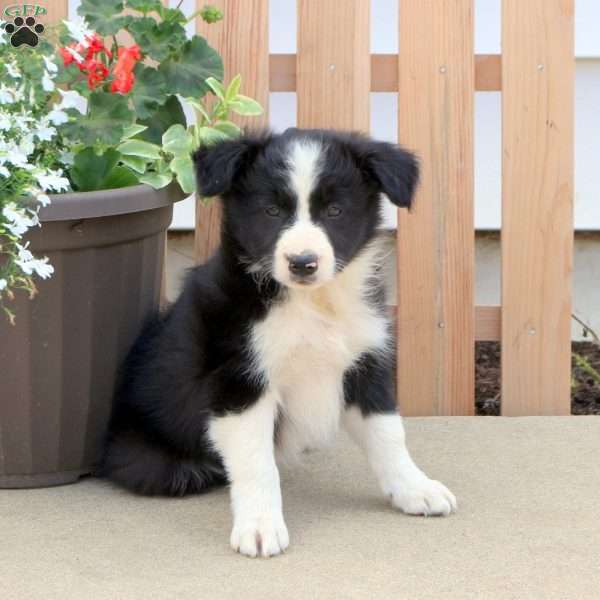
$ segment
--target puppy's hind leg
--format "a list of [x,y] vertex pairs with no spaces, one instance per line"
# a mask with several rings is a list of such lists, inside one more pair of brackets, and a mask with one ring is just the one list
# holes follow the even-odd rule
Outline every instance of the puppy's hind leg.
[[289,545],[289,537],[283,516],[279,474],[274,457],[274,427],[277,409],[277,394],[267,391],[250,407],[238,413],[230,413],[212,420],[209,427],[209,435],[225,466],[230,484],[231,503],[233,514],[233,528],[229,542],[234,550],[251,557],[261,556],[268,557],[282,553]]
[[224,470],[217,457],[208,455],[194,460],[181,457],[165,448],[145,440],[140,433],[131,431],[112,432],[106,445],[103,458],[96,472],[97,476],[109,478],[115,483],[132,491],[144,495],[184,496],[182,495],[202,493],[217,485],[224,485],[226,481]]

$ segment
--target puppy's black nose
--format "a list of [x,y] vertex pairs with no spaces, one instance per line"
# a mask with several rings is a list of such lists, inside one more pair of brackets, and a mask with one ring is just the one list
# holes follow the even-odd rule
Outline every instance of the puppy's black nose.
[[308,252],[304,252],[297,255],[288,255],[289,269],[292,274],[302,277],[308,276],[314,274],[318,268],[318,258],[315,254]]

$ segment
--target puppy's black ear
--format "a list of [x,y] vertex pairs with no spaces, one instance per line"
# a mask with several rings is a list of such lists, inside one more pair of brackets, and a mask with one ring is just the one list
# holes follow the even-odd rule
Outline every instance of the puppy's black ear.
[[352,146],[359,165],[368,178],[378,186],[380,191],[386,195],[392,203],[400,207],[410,208],[419,179],[419,166],[416,156],[397,145],[370,140],[370,138],[356,137]]
[[244,136],[237,139],[220,142],[213,145],[201,147],[193,155],[196,171],[198,193],[205,198],[224,194],[232,188],[235,178],[241,176],[252,163],[260,151],[269,142],[270,134],[260,134],[253,136]]

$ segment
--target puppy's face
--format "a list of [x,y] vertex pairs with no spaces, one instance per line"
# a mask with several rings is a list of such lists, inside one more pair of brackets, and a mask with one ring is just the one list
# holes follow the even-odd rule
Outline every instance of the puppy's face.
[[363,136],[315,130],[289,130],[283,134],[242,138],[199,150],[195,155],[200,193],[205,196],[222,195],[227,233],[236,246],[241,260],[246,263],[248,271],[261,275],[268,274],[284,286],[308,289],[322,285],[330,280],[349,263],[374,236],[380,220],[380,199],[382,193],[399,206],[409,206],[418,177],[418,169],[414,157],[397,146],[371,140]]

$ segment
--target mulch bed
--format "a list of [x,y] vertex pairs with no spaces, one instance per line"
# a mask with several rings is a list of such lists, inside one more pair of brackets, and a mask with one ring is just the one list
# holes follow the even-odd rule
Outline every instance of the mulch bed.
[[[498,415],[500,411],[500,344],[496,342],[476,342],[476,361],[475,369],[476,389],[475,393],[476,401],[476,415]],[[573,358],[572,363],[572,376],[573,380],[572,393],[571,413],[575,415],[600,415],[600,385],[583,369],[577,365]],[[586,358],[596,371],[600,372],[600,347],[590,342],[572,342],[572,351]]]

